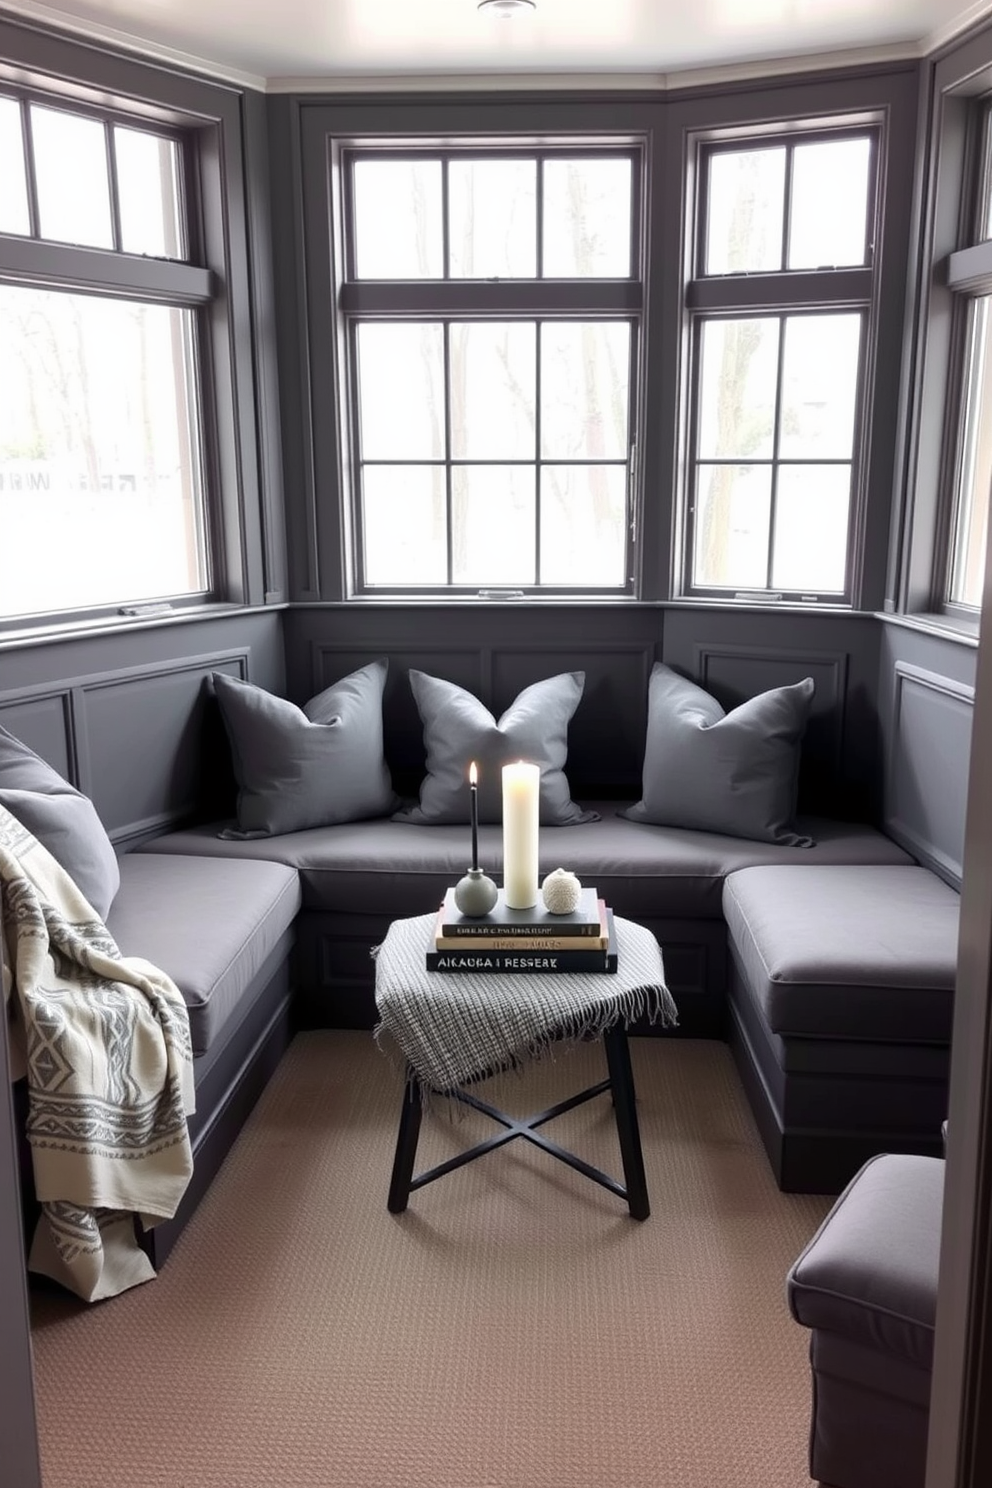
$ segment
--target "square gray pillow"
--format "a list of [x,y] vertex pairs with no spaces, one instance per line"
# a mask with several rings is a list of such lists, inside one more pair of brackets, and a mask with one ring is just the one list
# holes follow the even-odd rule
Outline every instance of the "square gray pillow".
[[709,693],[664,665],[656,664],[651,672],[641,801],[619,814],[633,821],[701,830],[800,847],[812,846],[812,840],[793,831],[801,746],[814,688],[812,678],[762,693],[727,713]]
[[389,662],[384,658],[372,662],[333,684],[306,703],[303,709],[256,686],[217,672],[212,679],[231,747],[234,772],[238,788],[237,829],[227,829],[222,836],[254,838],[387,815],[398,805],[383,753],[382,696]]
[[424,728],[427,774],[421,786],[419,804],[396,813],[395,820],[421,824],[462,824],[470,821],[469,765],[474,760],[478,769],[478,821],[498,824],[502,819],[502,765],[519,759],[540,765],[540,821],[543,826],[573,824],[597,819],[597,813],[583,811],[571,798],[568,782],[563,772],[567,754],[567,728],[583,693],[584,672],[565,673],[534,683],[523,690],[498,720],[473,694],[452,683],[411,668],[408,676]]
[[118,858],[93,803],[64,779],[57,771],[20,740],[0,726],[0,803],[46,848],[75,883],[99,917],[105,919],[120,885]]

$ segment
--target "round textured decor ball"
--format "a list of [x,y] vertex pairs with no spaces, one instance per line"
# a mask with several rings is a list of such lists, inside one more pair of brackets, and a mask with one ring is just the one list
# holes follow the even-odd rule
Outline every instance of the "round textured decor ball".
[[582,886],[577,876],[573,873],[562,868],[558,868],[544,878],[542,885],[542,894],[544,905],[550,914],[567,914],[573,912],[579,904]]

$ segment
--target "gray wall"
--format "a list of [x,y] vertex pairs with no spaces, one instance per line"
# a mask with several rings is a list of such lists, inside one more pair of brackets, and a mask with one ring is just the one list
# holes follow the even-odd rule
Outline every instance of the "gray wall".
[[119,850],[230,798],[229,755],[207,678],[220,669],[278,692],[285,685],[280,610],[236,612],[224,617],[140,626],[133,631],[84,636],[0,651],[0,724],[22,739],[93,799],[109,834]]
[[962,876],[977,650],[975,644],[958,637],[946,638],[902,622],[882,621],[879,654],[878,705],[882,724],[883,798],[883,829],[922,862],[958,888]]
[[413,789],[423,775],[422,729],[406,676],[409,667],[440,675],[472,691],[497,715],[531,682],[567,669],[586,672],[585,693],[570,727],[567,772],[574,795],[635,799],[639,795],[646,726],[647,683],[653,663],[660,660],[701,681],[728,709],[756,692],[812,675],[817,689],[805,746],[801,801],[806,809],[870,819],[880,814],[880,732],[876,704],[879,626],[874,616],[667,606],[446,606],[294,606],[285,615],[287,687],[298,703],[374,656],[387,655],[391,663],[384,704],[387,756],[399,790]]

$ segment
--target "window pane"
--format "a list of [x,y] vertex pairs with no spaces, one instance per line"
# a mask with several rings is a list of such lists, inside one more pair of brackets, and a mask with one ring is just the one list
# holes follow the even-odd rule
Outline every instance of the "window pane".
[[785,321],[785,337],[779,454],[784,457],[849,459],[852,455],[858,388],[858,372],[862,318],[856,314],[832,315],[789,316]]
[[32,289],[0,287],[0,603],[5,614],[15,615],[199,592],[206,588],[203,499],[194,390],[194,325],[191,311]]
[[619,587],[623,585],[626,544],[626,466],[562,466],[543,466],[541,477],[541,583],[572,584],[593,587]]
[[764,149],[716,152],[710,158],[708,192],[706,202],[706,242],[703,273],[722,274],[779,270],[782,266],[785,164],[784,146]]
[[776,383],[778,374],[779,319],[775,316],[751,319],[708,320],[701,327],[699,394],[699,458],[769,459],[773,452]]
[[532,585],[535,581],[535,499],[533,467],[462,466],[452,470],[452,516],[453,582],[457,584],[486,585]]
[[105,129],[100,121],[31,104],[30,113],[41,235],[47,239],[89,246],[113,248],[113,242]]
[[29,234],[30,226],[24,160],[20,107],[16,101],[8,98],[0,98],[0,233]]
[[437,161],[360,160],[354,164],[354,232],[356,277],[410,279],[443,278],[443,262],[441,162]]
[[949,598],[952,602],[981,607],[986,555],[990,484],[992,480],[992,317],[989,313],[989,299],[984,297],[975,301],[971,309],[960,445],[958,480],[956,487]]
[[866,224],[871,146],[867,138],[799,145],[794,150],[788,265],[790,269],[861,265],[866,262]]
[[386,467],[366,466],[363,472],[363,525],[365,545],[365,581],[368,585],[433,586],[445,584],[447,576],[446,549],[446,510],[444,469],[438,466]]
[[536,160],[516,160],[451,160],[449,167],[449,231],[450,277],[487,278],[535,277],[537,271]]
[[605,277],[626,278],[631,275],[631,219],[632,203],[631,160],[618,158],[550,160],[544,161],[543,270],[544,277]]
[[126,252],[173,259],[184,258],[185,250],[181,226],[181,203],[179,191],[179,150],[175,141],[147,132],[116,126],[113,131],[116,162],[122,250]]
[[358,383],[362,455],[365,460],[398,460],[443,458],[445,447],[443,351],[443,328],[437,323],[386,323],[362,323],[358,328]]
[[630,326],[625,322],[547,322],[541,326],[541,434],[542,456],[552,459],[627,459],[629,434],[628,408],[630,353]]
[[851,472],[850,465],[818,466],[783,465],[779,467],[771,583],[774,589],[814,593],[843,592],[846,571]]
[[476,322],[451,324],[449,336],[452,453],[454,458],[495,459],[533,459],[535,453],[536,331],[533,322]]
[[768,546],[770,514],[771,468],[767,466],[732,465],[710,466],[700,465],[697,475],[697,505],[694,532],[693,583],[699,586],[750,589],[767,587]]

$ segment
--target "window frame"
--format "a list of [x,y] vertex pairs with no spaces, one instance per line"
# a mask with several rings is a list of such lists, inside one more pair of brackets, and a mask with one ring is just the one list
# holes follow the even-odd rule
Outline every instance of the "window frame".
[[[644,380],[644,318],[646,297],[645,208],[646,139],[640,134],[551,133],[521,138],[452,131],[442,139],[426,135],[378,138],[347,134],[328,138],[328,168],[338,229],[331,267],[340,384],[345,394],[340,426],[343,504],[346,508],[345,598],[358,600],[499,598],[620,600],[634,597],[640,492],[637,453]],[[625,322],[630,326],[625,490],[623,583],[614,585],[551,584],[459,584],[452,581],[452,471],[460,464],[488,463],[456,460],[447,446],[441,462],[445,471],[448,582],[442,585],[371,584],[365,581],[357,343],[358,326],[371,321],[431,321],[447,329],[451,324],[488,319],[534,324],[539,342],[541,325],[549,320]],[[531,160],[585,158],[592,156],[631,160],[631,225],[629,274],[625,277],[551,278],[380,280],[355,277],[354,164],[368,158],[449,160],[525,157]],[[561,462],[546,459],[536,447],[533,460],[515,462],[535,469],[534,551],[540,546],[540,467]],[[442,218],[444,270],[448,269],[448,219]],[[541,241],[539,184],[535,222],[536,242]]]
[[906,337],[906,362],[915,374],[905,379],[903,414],[905,437],[896,483],[902,501],[901,520],[894,532],[883,612],[972,647],[978,639],[980,611],[949,602],[948,587],[952,551],[959,416],[967,346],[967,299],[992,290],[988,245],[973,242],[975,201],[982,170],[978,124],[992,95],[992,36],[983,30],[938,52],[926,69],[927,107],[921,118],[919,154],[925,159],[918,200],[918,246],[914,264],[915,316]]
[[992,204],[992,76],[988,88],[968,103],[960,203],[959,245],[935,266],[951,297],[950,370],[941,463],[938,540],[934,547],[933,611],[965,628],[977,627],[982,607],[952,598],[958,534],[962,520],[962,484],[971,416],[981,409],[967,396],[973,347],[972,321],[980,301],[987,300],[992,314],[992,233],[983,238],[980,217],[989,215]]
[[[195,180],[189,134],[170,122],[159,122],[112,107],[68,97],[32,86],[16,87],[0,81],[0,96],[17,101],[20,112],[29,222],[26,234],[0,234],[0,285],[13,288],[40,288],[109,301],[118,299],[190,311],[192,333],[187,353],[190,427],[200,436],[195,477],[201,493],[195,517],[200,565],[206,581],[201,588],[153,596],[124,594],[86,606],[0,616],[0,630],[23,628],[54,618],[64,622],[133,613],[152,603],[178,609],[200,606],[218,596],[217,566],[210,496],[206,432],[212,420],[204,373],[208,364],[206,312],[215,296],[211,271],[202,265],[202,234],[192,185]],[[100,123],[105,133],[112,246],[106,248],[65,242],[41,235],[31,116],[32,105]],[[177,145],[180,219],[186,256],[170,259],[126,252],[121,245],[120,192],[111,140],[112,126],[140,127]]]
[[[271,287],[264,100],[203,77],[173,71],[96,43],[81,49],[77,41],[36,24],[4,16],[0,21],[0,87],[8,94],[32,93],[47,106],[112,117],[125,126],[175,134],[187,143],[182,188],[187,195],[188,261],[156,260],[166,278],[163,299],[197,302],[200,405],[196,413],[212,580],[209,592],[176,597],[155,623],[218,609],[283,602],[287,599],[279,427],[259,414],[276,406],[274,346],[252,334]],[[146,299],[163,290],[143,255],[123,255],[0,233],[0,279],[75,289],[72,255],[84,254],[88,292],[129,297],[137,282]],[[0,620],[0,638],[127,628],[145,619],[123,614],[120,601],[79,609],[52,610]],[[117,261],[126,258],[131,279],[122,281]]]
[[[674,588],[679,598],[704,601],[852,608],[858,600],[864,564],[864,533],[872,414],[883,194],[880,184],[880,161],[885,141],[882,112],[857,110],[848,115],[829,114],[794,124],[785,121],[692,131],[687,142],[686,169],[689,182],[685,229],[685,277],[681,305],[686,357],[683,388],[678,536]],[[702,326],[709,321],[787,317],[831,313],[858,313],[862,319],[850,463],[851,483],[843,590],[817,591],[763,587],[702,585],[693,582],[699,467],[711,463],[698,457],[701,398]],[[864,265],[795,270],[787,268],[712,274],[705,272],[709,162],[719,153],[787,146],[786,173],[783,190],[782,263],[786,264],[793,160],[797,145],[868,137],[870,144],[865,222],[865,260]],[[766,462],[772,471],[767,570],[771,578],[776,478],[779,465],[793,463],[774,452]],[[779,336],[776,408],[780,398],[784,334]]]

